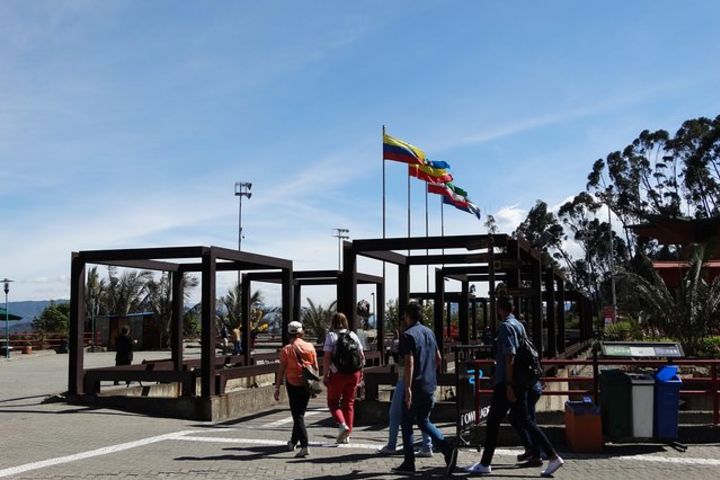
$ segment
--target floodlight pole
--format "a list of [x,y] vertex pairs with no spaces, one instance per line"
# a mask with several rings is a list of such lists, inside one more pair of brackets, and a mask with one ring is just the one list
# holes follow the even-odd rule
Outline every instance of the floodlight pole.
[[610,265],[611,287],[611,297],[613,310],[613,314],[612,318],[613,324],[617,319],[617,308],[616,293],[615,276],[614,278],[615,270],[614,247],[613,236],[613,232],[611,220],[611,213],[609,200],[607,205],[608,209],[608,225],[610,256]]
[[9,359],[10,357],[9,329],[9,309],[8,296],[10,288],[9,284],[14,281],[6,278],[1,281],[4,283],[5,303],[5,308],[6,312],[5,319],[6,340],[5,347],[6,358]]
[[[252,196],[251,190],[252,188],[252,183],[248,182],[235,182],[235,194],[239,199],[239,213],[238,250],[242,250],[241,246],[243,237],[242,230],[242,198],[246,196],[249,200]],[[238,268],[238,286],[241,281],[241,272]]]
[[333,231],[335,232],[332,236],[338,238],[338,270],[341,270],[341,260],[342,244],[342,240],[348,239],[350,238],[349,233],[349,229],[341,228],[334,228]]

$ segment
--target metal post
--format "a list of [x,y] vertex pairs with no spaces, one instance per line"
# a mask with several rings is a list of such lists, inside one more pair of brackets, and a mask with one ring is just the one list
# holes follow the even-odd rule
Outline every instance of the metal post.
[[1,281],[4,283],[5,303],[6,316],[5,320],[6,340],[5,346],[6,358],[9,359],[10,357],[9,326],[9,304],[8,300],[9,288],[9,283],[14,281],[6,278]]
[[342,265],[341,261],[342,255],[342,241],[350,238],[349,234],[349,229],[341,228],[333,228],[335,234],[332,236],[338,239],[338,271],[342,270]]
[[611,214],[610,205],[608,201],[609,245],[610,249],[610,270],[611,284],[611,292],[613,311],[613,318],[612,316],[613,323],[617,320],[617,315],[616,308],[617,310],[616,293],[615,280],[614,275],[615,267],[614,252],[613,231],[611,221]]
[[[242,198],[246,196],[249,200],[252,196],[251,190],[252,188],[252,183],[248,182],[235,182],[235,196],[238,196],[239,200],[239,219],[238,242],[238,251],[242,250],[241,246],[243,237],[242,230]],[[238,285],[241,281],[241,272],[238,268]]]
[[713,363],[711,366],[711,385],[713,405],[713,421],[715,425],[720,425],[720,399],[718,396],[718,383],[717,364]]

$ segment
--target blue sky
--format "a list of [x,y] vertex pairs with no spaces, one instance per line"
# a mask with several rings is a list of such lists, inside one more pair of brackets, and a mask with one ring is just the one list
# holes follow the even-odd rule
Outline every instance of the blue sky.
[[[497,216],[504,231],[510,232],[539,197],[554,206],[583,189],[592,161],[626,145],[643,129],[677,129],[684,119],[720,113],[718,2],[615,1],[600,2],[356,1],[175,2],[169,1],[17,1],[0,2],[0,273],[18,280],[13,289],[14,300],[67,297],[70,251],[86,249],[207,244],[234,246],[237,241],[237,203],[232,193],[235,179],[254,182],[254,195],[243,211],[246,250],[294,259],[297,269],[334,267],[337,253],[332,227],[349,227],[354,238],[377,237],[381,232],[381,127],[451,164],[457,181],[484,211]],[[406,181],[402,164],[388,163],[388,231],[391,236],[405,233]],[[483,233],[482,224],[466,213],[446,210],[446,233]],[[413,234],[424,234],[423,186],[413,181]],[[438,200],[432,200],[430,232],[439,233]],[[413,275],[414,288],[424,287],[424,274]],[[311,295],[329,299],[333,292],[319,289]],[[233,279],[221,278],[220,289]]]

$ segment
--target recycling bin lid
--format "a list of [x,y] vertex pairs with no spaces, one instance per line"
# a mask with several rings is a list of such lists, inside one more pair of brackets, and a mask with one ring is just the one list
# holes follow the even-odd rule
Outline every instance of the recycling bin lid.
[[572,411],[573,414],[578,415],[600,415],[600,408],[591,401],[566,401],[565,404],[566,410]]
[[652,375],[646,374],[636,374],[632,373],[628,375],[633,385],[655,385],[655,379]]
[[668,365],[659,369],[655,376],[656,379],[660,381],[668,381],[672,379],[677,375],[678,371],[678,365]]

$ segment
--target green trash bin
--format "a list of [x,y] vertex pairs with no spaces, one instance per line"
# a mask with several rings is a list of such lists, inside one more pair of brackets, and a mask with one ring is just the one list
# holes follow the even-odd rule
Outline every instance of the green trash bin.
[[612,441],[627,439],[633,437],[632,394],[632,385],[631,378],[625,373],[617,369],[609,369],[601,372],[600,377],[602,423],[604,435]]

